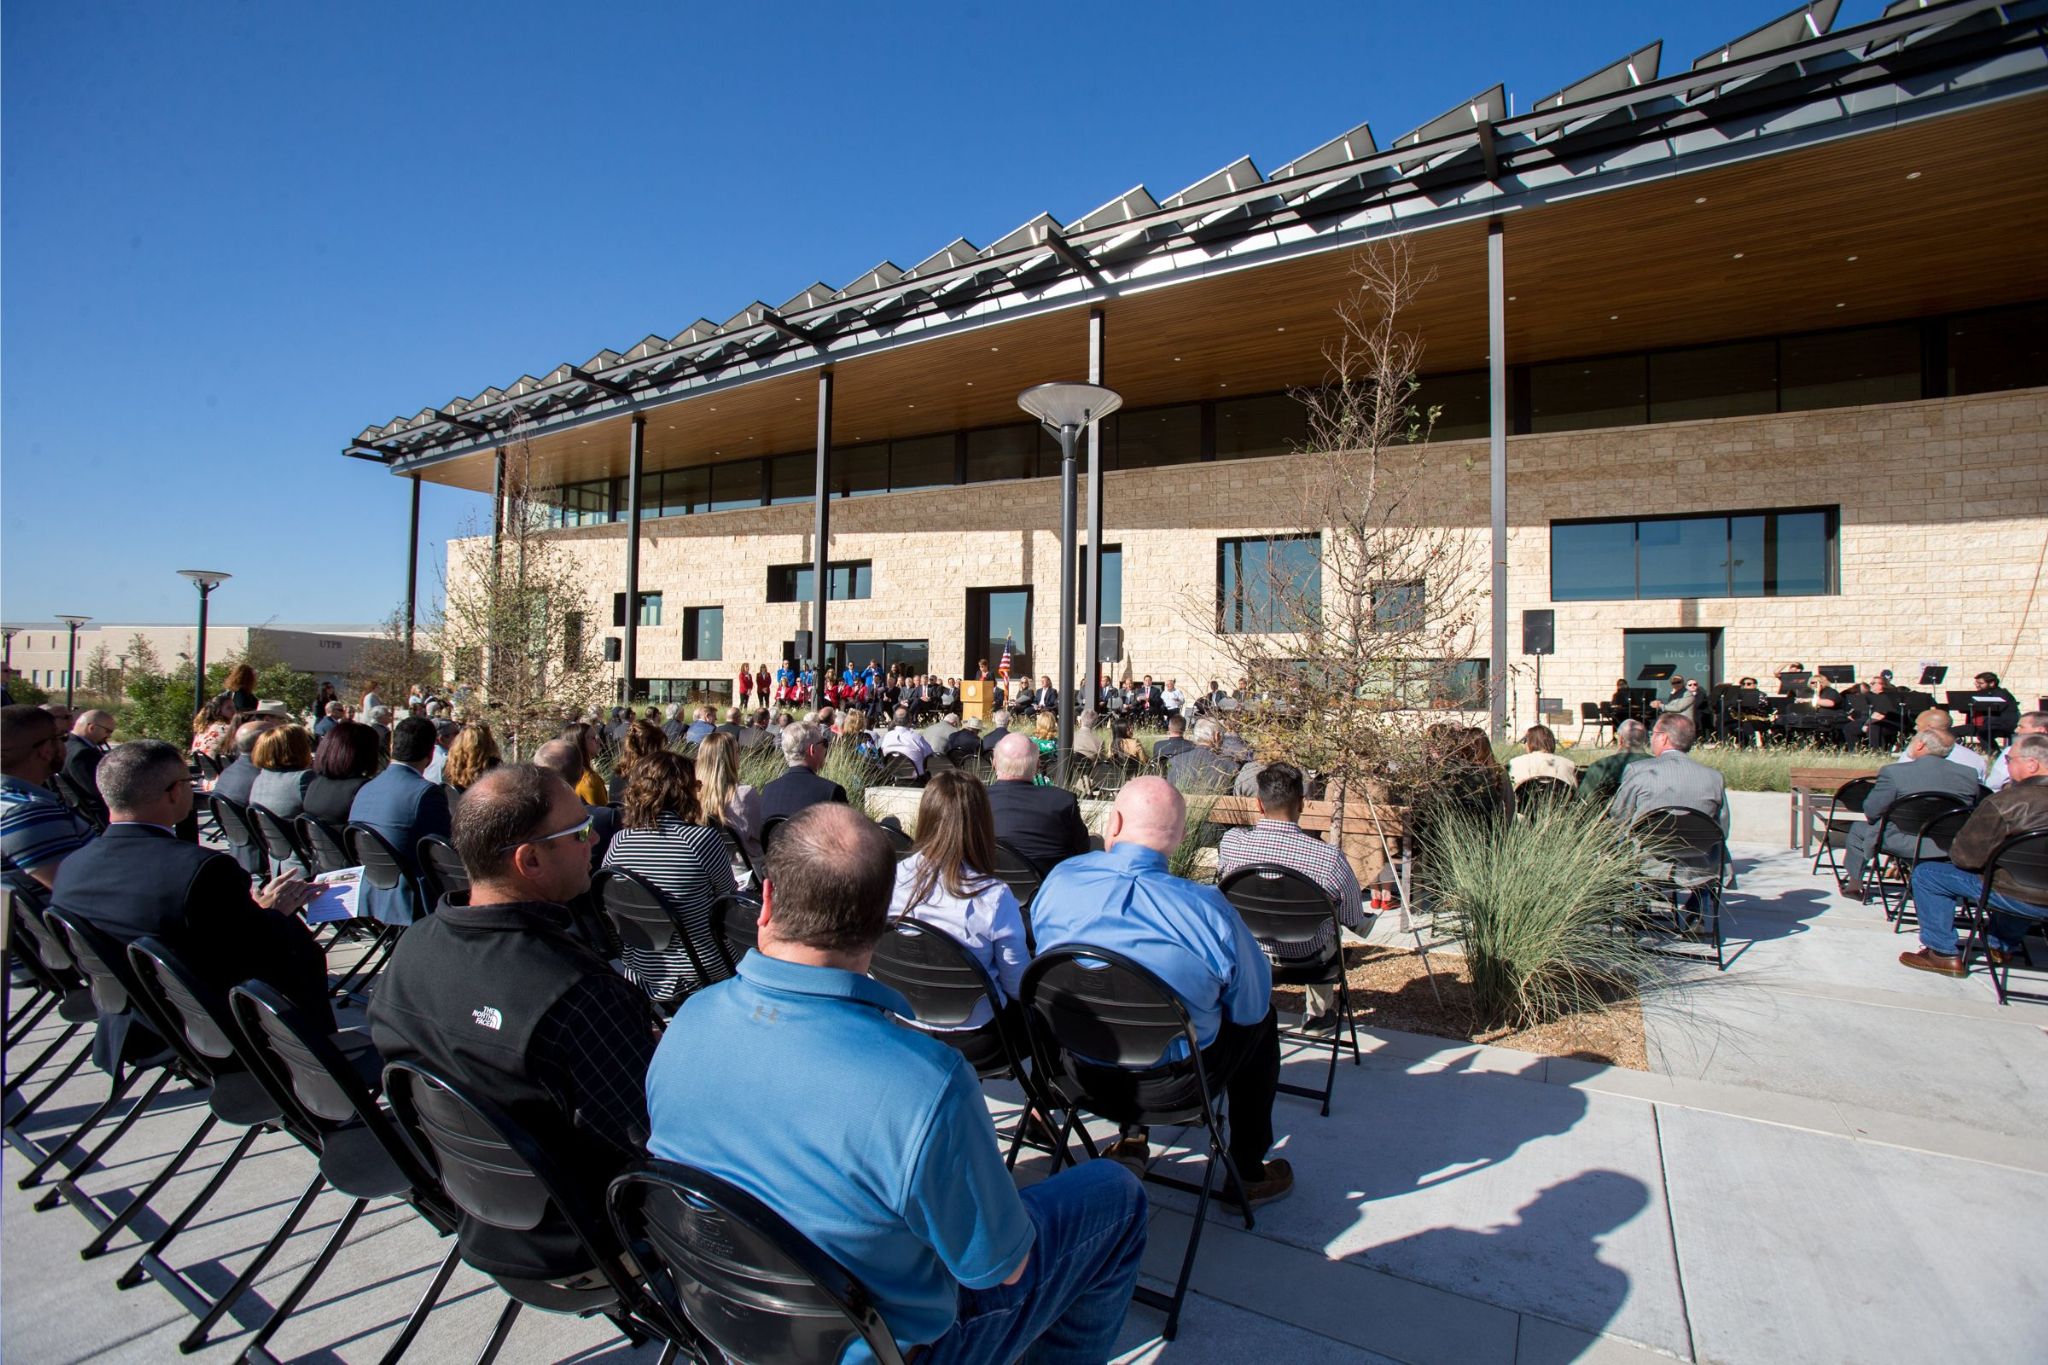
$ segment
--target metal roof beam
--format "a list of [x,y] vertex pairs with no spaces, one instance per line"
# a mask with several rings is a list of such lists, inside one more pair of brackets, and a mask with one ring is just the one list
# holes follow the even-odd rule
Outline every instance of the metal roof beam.
[[577,366],[567,366],[570,376],[575,379],[598,388],[620,398],[630,398],[631,390],[626,386],[610,380],[599,377]]

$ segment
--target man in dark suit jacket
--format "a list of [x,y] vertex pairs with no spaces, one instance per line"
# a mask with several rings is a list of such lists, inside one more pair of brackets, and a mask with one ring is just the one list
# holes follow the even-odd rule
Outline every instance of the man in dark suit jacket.
[[101,824],[107,821],[107,808],[97,789],[95,772],[108,747],[108,741],[116,727],[114,717],[106,711],[93,709],[78,714],[66,739],[63,772]]
[[1079,814],[1077,798],[1061,787],[1035,784],[1039,761],[1037,746],[1030,736],[1021,732],[1005,736],[993,751],[996,780],[988,789],[996,837],[1032,861],[1044,872],[1067,858],[1090,851],[1089,834]]
[[[1951,796],[1974,808],[1983,791],[1972,771],[1947,759],[1955,741],[1946,733],[1930,730],[1920,732],[1908,747],[1904,760],[1883,766],[1864,804],[1865,823],[1854,825],[1849,832],[1840,890],[1849,898],[1862,901],[1864,872],[1876,845],[1877,830],[1883,816],[1905,797],[1930,793]],[[1884,849],[1900,858],[1910,859],[1915,855],[1918,835],[1887,828]]]
[[1011,733],[1009,728],[1011,719],[1010,713],[1006,710],[998,709],[992,713],[980,742],[983,755],[992,758],[998,744]]
[[1167,736],[1155,743],[1152,752],[1153,760],[1162,764],[1177,754],[1186,752],[1196,747],[1186,736],[1186,719],[1179,715],[1168,717],[1166,726]]
[[814,723],[800,722],[783,728],[780,745],[789,766],[783,775],[765,784],[760,791],[762,819],[787,818],[812,805],[828,802],[847,803],[848,797],[842,785],[819,776],[818,771],[829,752],[831,740],[829,731]]
[[[183,754],[167,742],[146,740],[115,747],[99,766],[100,788],[110,808],[111,822],[105,834],[65,859],[53,888],[52,905],[87,921],[125,945],[147,936],[158,938],[204,980],[223,992],[252,977],[277,988],[318,1026],[333,1031],[324,955],[295,913],[313,896],[314,886],[288,873],[252,893],[248,875],[227,855],[177,839],[172,830],[192,812],[193,796]],[[109,1069],[120,1056],[137,1057],[156,1051],[161,1040],[126,1013],[102,1018],[95,1042],[95,1061]]]
[[1051,679],[1047,676],[1042,676],[1040,680],[1041,686],[1031,693],[1031,703],[1035,710],[1055,711],[1059,704],[1059,690],[1051,685]]
[[[419,840],[430,835],[449,836],[452,822],[443,786],[428,782],[423,775],[434,754],[437,739],[434,723],[422,717],[406,717],[393,727],[391,763],[357,792],[350,811],[350,824],[363,824],[375,830],[390,845],[403,868],[417,877],[416,848]],[[361,891],[361,912],[381,922],[402,925],[412,923],[416,909],[405,885],[381,891],[365,882]]]

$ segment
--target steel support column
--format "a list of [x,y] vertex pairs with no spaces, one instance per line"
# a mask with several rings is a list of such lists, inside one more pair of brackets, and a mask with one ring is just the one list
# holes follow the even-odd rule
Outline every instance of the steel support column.
[[628,477],[624,631],[622,644],[623,676],[622,701],[630,707],[636,700],[639,599],[639,552],[642,516],[641,496],[645,417],[636,411],[631,420]]
[[1498,221],[1490,223],[1487,242],[1490,422],[1491,598],[1489,689],[1490,729],[1496,741],[1505,737],[1508,687],[1507,516],[1507,461],[1508,403],[1505,308],[1504,225]]
[[491,534],[494,563],[500,546],[504,522],[505,476],[505,451],[501,446],[493,452],[493,497]]
[[[1086,626],[1082,665],[1084,709],[1097,706],[1097,678],[1101,667],[1102,551],[1103,527],[1103,484],[1104,462],[1099,420],[1088,426],[1087,554],[1083,596]],[[1106,317],[1101,310],[1090,312],[1088,339],[1088,383],[1105,386]],[[1061,685],[1070,688],[1069,680]]]
[[415,646],[417,604],[417,583],[421,498],[421,478],[416,472],[410,476],[410,515],[405,602],[404,648],[409,673]]
[[828,548],[829,540],[829,469],[834,375],[829,369],[819,374],[815,470],[813,536],[813,560],[812,663],[817,688],[822,690],[826,665],[826,637],[829,591]]
[[1074,664],[1077,558],[1076,551],[1076,448],[1080,432],[1070,425],[1060,429],[1062,454],[1060,480],[1060,541],[1059,592],[1057,741],[1061,767],[1060,780],[1065,781],[1065,768],[1072,751],[1075,709]]

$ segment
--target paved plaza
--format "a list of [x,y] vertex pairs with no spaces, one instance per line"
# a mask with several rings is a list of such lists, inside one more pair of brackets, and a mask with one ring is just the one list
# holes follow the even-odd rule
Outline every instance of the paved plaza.
[[[1706,1362],[2005,1360],[2035,1359],[2048,1332],[2048,1271],[2039,1258],[2048,1206],[2048,1010],[1997,1006],[1982,976],[1956,983],[1896,967],[1901,946],[1877,910],[1844,902],[1793,853],[1762,841],[1737,845],[1742,888],[1729,899],[1731,966],[1646,1005],[1653,1073],[1374,1030],[1361,1066],[1342,1066],[1332,1116],[1283,1095],[1274,1118],[1298,1188],[1245,1230],[1240,1217],[1213,1208],[1177,1340],[1159,1341],[1160,1314],[1134,1306],[1123,1341],[1125,1362],[1440,1362],[1473,1365],[1635,1358],[1649,1352]],[[76,1259],[88,1228],[70,1209],[33,1213],[10,1149],[4,1193],[4,1356],[19,1361],[170,1360],[191,1320],[159,1286],[112,1287],[137,1239],[89,1265]],[[373,1361],[392,1338],[446,1247],[404,1209],[374,1207],[313,1296],[271,1345],[281,1359]],[[311,1177],[310,1157],[282,1138],[266,1139],[172,1256],[204,1289],[222,1289]],[[196,1359],[231,1360],[328,1235],[347,1202],[329,1192],[250,1298]],[[463,1268],[410,1353],[418,1361],[474,1357],[503,1301],[489,1282]],[[198,1111],[184,1098],[150,1113],[85,1185],[118,1205],[189,1133]],[[521,1361],[639,1358],[610,1328],[525,1312],[502,1358]],[[1147,1272],[1166,1285],[1185,1245],[1193,1199],[1155,1187]],[[41,1136],[84,1111],[94,1088],[79,1080],[30,1129]],[[156,1205],[170,1210],[207,1178],[198,1161]],[[1316,1082],[1322,1062],[1296,1049],[1289,1079]],[[1154,1131],[1156,1161],[1194,1166],[1189,1155]],[[216,1161],[234,1141],[228,1134],[205,1149]]]

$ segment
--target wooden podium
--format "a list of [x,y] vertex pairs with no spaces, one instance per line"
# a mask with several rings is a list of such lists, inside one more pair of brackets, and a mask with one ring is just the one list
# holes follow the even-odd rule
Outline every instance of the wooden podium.
[[993,699],[994,683],[979,679],[962,681],[960,707],[963,720],[971,718],[987,721],[993,712]]

